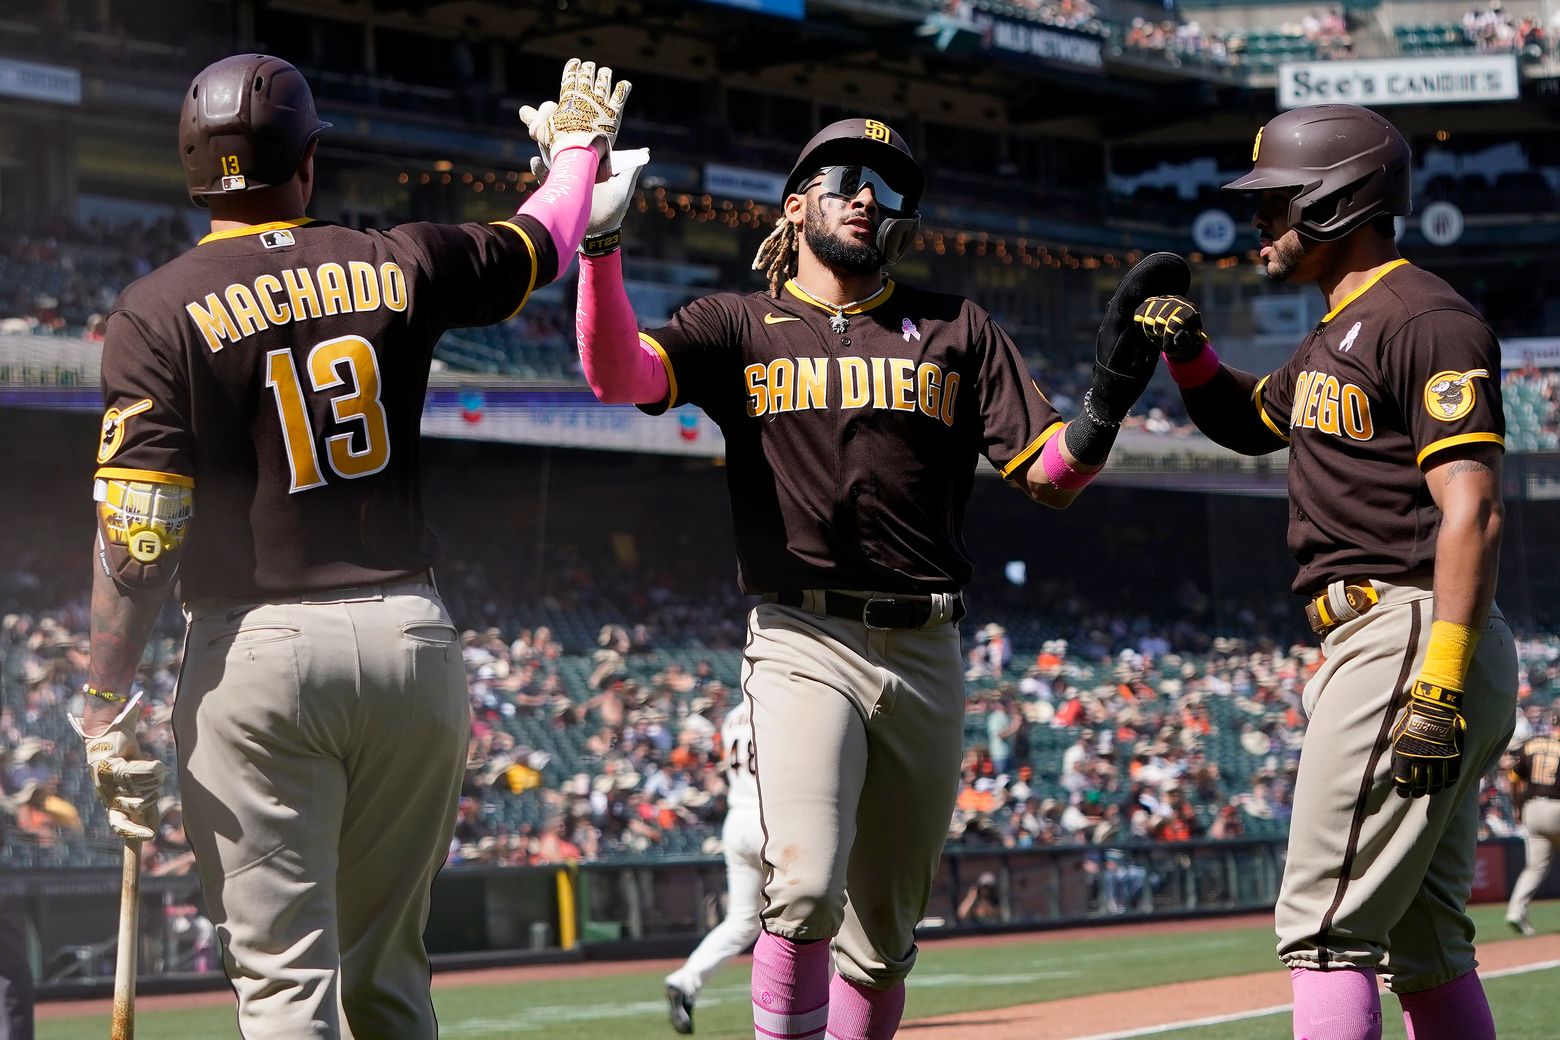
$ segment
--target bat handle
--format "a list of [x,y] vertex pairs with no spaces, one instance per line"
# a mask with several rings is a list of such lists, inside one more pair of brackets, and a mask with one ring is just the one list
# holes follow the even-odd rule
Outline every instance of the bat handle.
[[135,993],[139,931],[140,861],[141,841],[127,840],[124,845],[122,862],[121,895],[110,1040],[133,1040],[135,1029]]

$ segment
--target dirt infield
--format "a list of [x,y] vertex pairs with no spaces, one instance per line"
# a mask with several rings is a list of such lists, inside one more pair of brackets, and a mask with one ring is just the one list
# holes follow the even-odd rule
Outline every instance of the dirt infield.
[[[917,1040],[1063,1040],[1082,1037],[1106,1038],[1183,1022],[1242,1016],[1289,1003],[1288,977],[1276,966],[1253,974],[1126,990],[990,1010],[966,1012],[906,1022],[900,1032]],[[1163,934],[1194,934],[1264,924],[1271,919],[1267,914],[1182,921],[1152,922],[938,940],[926,944],[943,949],[1033,942],[1038,934],[1056,940]],[[681,959],[607,962],[588,962],[439,973],[435,978],[435,989],[520,981],[591,978],[651,971],[669,971],[681,964]],[[1481,968],[1489,973],[1560,960],[1560,934],[1546,934],[1535,938],[1485,942],[1479,946]],[[229,991],[143,997],[138,1002],[138,1012],[227,1004],[233,1000]],[[37,1008],[39,1019],[109,1013],[109,1000],[49,1002]]]

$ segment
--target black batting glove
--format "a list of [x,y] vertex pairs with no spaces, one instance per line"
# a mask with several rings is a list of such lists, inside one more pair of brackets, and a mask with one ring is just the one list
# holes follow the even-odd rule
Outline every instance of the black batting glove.
[[1107,306],[1105,315],[1096,337],[1096,356],[1092,384],[1083,401],[1084,412],[1095,421],[1110,425],[1119,424],[1147,387],[1157,365],[1161,348],[1144,335],[1134,316],[1135,309],[1146,299],[1162,294],[1186,292],[1190,284],[1190,270],[1184,259],[1171,253],[1154,253],[1140,261],[1123,277]]
[[1414,685],[1407,710],[1394,729],[1392,740],[1392,767],[1395,790],[1402,797],[1420,797],[1432,795],[1455,785],[1460,773],[1460,762],[1466,722],[1460,709],[1463,694],[1419,679]]
[[1209,339],[1204,329],[1200,313],[1193,302],[1179,296],[1154,296],[1142,302],[1133,315],[1134,321],[1145,337],[1172,361],[1180,362],[1193,360],[1207,346]]

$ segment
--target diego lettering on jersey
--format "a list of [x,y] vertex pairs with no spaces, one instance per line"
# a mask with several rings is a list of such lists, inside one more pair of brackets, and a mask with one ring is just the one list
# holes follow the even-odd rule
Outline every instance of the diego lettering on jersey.
[[744,370],[748,415],[754,417],[828,407],[830,372],[836,372],[840,387],[840,407],[845,410],[871,408],[920,413],[953,426],[960,379],[958,372],[946,372],[936,363],[890,357],[796,357],[749,364]]
[[1374,429],[1369,396],[1362,388],[1352,383],[1342,382],[1334,375],[1307,370],[1301,373],[1296,379],[1290,422],[1291,429],[1313,429],[1336,436],[1345,436],[1356,441],[1368,441],[1373,437]]
[[250,283],[232,282],[220,292],[207,293],[203,301],[190,301],[185,307],[190,318],[212,353],[222,350],[223,346],[275,325],[336,314],[372,311],[383,307],[399,313],[407,308],[406,280],[398,264],[390,260],[376,267],[368,262],[353,260],[343,264],[331,262],[316,266],[285,269],[278,276],[269,272],[258,276]]

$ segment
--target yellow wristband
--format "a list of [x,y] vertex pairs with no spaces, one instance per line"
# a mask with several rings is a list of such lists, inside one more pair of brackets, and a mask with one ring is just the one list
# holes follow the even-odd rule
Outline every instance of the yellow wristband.
[[1477,642],[1477,636],[1470,626],[1435,619],[1432,624],[1424,663],[1420,675],[1420,680],[1451,690],[1462,692]]

